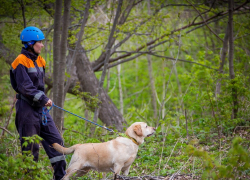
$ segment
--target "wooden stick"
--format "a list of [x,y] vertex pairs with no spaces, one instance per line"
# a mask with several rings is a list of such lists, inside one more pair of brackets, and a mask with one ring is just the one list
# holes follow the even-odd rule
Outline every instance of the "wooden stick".
[[16,97],[15,95],[13,102],[10,113],[5,126],[3,129],[2,127],[0,128],[4,130],[2,132],[1,137],[4,136],[4,132],[6,131],[7,132],[13,136],[7,129],[12,115],[13,111],[16,101],[17,101]]
[[[4,130],[3,133],[5,131],[10,134],[10,135],[14,137],[14,135],[9,131],[5,128],[4,127],[0,127],[0,129]],[[1,137],[2,137],[2,136],[1,135]]]

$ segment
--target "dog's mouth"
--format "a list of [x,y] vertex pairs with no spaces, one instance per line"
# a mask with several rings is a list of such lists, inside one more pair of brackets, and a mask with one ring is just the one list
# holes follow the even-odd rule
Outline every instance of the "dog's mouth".
[[152,136],[154,133],[154,132],[148,135],[146,136],[148,137]]

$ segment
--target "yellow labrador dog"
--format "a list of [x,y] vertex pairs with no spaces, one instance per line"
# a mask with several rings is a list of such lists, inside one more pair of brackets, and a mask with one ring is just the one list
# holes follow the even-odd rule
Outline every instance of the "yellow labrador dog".
[[125,133],[127,137],[118,137],[110,141],[102,143],[97,143],[77,144],[71,147],[67,148],[63,147],[55,142],[52,146],[59,152],[65,154],[69,154],[74,152],[70,162],[69,166],[63,179],[67,180],[76,172],[76,176],[79,177],[87,173],[91,168],[100,172],[111,172],[111,169],[114,170],[115,174],[120,174],[120,170],[125,174],[123,175],[128,175],[130,167],[136,157],[139,146],[141,144],[144,142],[144,138],[150,136],[155,133],[155,128],[147,126],[147,124],[143,122],[136,122],[131,125],[126,131]]

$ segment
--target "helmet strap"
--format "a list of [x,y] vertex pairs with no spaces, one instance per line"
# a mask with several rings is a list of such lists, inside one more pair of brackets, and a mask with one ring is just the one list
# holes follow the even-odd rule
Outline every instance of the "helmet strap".
[[26,43],[25,44],[25,49],[29,50],[34,54],[38,56],[39,54],[35,52],[33,46],[35,45],[36,41],[31,41]]
[[40,55],[35,52],[33,47],[34,45],[31,46],[31,50],[35,55],[39,56],[37,55]]

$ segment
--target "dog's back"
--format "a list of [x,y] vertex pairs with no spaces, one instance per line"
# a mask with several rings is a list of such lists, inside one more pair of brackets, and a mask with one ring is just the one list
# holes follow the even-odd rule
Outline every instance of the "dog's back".
[[151,127],[148,127],[146,123],[142,122],[133,123],[127,130],[126,134],[128,138],[124,137],[117,137],[116,139],[106,142],[102,143],[98,143],[78,144],[73,146],[69,148],[65,148],[55,143],[51,145],[58,151],[64,154],[74,153],[72,157],[68,168],[65,175],[64,180],[68,180],[70,176],[77,172],[77,176],[79,177],[87,173],[89,169],[94,169],[100,172],[110,172],[111,168],[117,175],[122,171],[124,172],[124,175],[128,175],[130,167],[134,160],[135,160],[139,145],[144,142],[144,138],[150,136],[155,132],[155,128]]
[[62,153],[65,154],[69,154],[74,152],[69,165],[70,167],[75,161],[81,162],[80,166],[84,168],[86,167],[97,170],[101,172],[110,172],[114,167],[114,163],[117,162],[121,162],[125,165],[123,166],[127,166],[131,165],[135,158],[138,150],[138,146],[134,145],[128,138],[121,137],[117,137],[116,139],[106,142],[102,143],[97,143],[77,144],[68,148],[63,147],[55,142],[53,146],[57,151]]

